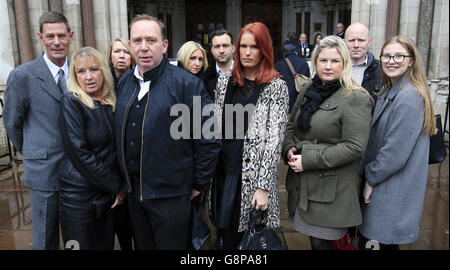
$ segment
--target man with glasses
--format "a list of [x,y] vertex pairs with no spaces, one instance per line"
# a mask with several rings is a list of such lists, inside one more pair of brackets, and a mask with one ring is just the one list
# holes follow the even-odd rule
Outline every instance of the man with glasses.
[[73,33],[65,16],[57,12],[51,11],[43,14],[40,19],[39,39],[46,49],[39,57],[14,69],[8,77],[3,114],[4,125],[9,136],[16,149],[22,154],[24,166],[24,177],[25,183],[30,189],[30,199],[32,214],[32,223],[33,231],[32,248],[40,250],[54,250],[59,249],[59,204],[57,167],[63,156],[63,146],[59,132],[58,119],[61,97],[67,91],[66,82],[68,78],[69,62],[67,57],[73,37]]
[[376,101],[376,97],[375,93],[379,91],[381,87],[381,66],[378,60],[374,58],[373,54],[368,51],[371,41],[369,34],[369,29],[363,24],[358,22],[350,25],[345,32],[345,39],[344,39],[349,51],[352,63],[352,68],[353,76],[357,83],[366,89]]

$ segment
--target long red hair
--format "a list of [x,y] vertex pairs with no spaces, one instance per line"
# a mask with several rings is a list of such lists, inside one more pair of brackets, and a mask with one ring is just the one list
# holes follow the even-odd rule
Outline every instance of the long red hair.
[[254,37],[256,45],[260,51],[262,55],[259,65],[259,71],[256,77],[255,82],[256,84],[269,83],[274,79],[280,77],[279,73],[274,69],[273,49],[272,40],[268,29],[263,23],[259,22],[254,22],[246,25],[242,28],[238,36],[236,49],[239,51],[235,53],[234,60],[234,67],[232,73],[235,81],[240,87],[244,86],[244,81],[243,68],[240,61],[240,52],[239,54],[241,38],[243,34],[247,32],[251,33]]

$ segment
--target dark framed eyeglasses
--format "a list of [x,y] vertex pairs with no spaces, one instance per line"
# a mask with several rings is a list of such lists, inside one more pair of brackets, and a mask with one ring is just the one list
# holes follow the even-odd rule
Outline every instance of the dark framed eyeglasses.
[[381,62],[386,63],[390,62],[391,59],[393,59],[394,63],[402,63],[406,57],[414,57],[411,55],[396,55],[392,56],[386,55],[381,55],[380,58]]

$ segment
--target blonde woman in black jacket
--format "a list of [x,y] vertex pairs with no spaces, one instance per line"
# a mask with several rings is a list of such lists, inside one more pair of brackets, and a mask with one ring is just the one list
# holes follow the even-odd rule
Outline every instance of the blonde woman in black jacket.
[[59,122],[65,155],[60,165],[59,173],[60,214],[62,235],[65,245],[70,240],[77,241],[81,250],[113,249],[114,242],[113,218],[111,209],[122,202],[124,196],[123,181],[120,175],[116,154],[113,133],[115,98],[113,90],[113,80],[107,64],[102,55],[92,47],[86,47],[78,50],[74,53],[69,70],[68,93],[62,97]]

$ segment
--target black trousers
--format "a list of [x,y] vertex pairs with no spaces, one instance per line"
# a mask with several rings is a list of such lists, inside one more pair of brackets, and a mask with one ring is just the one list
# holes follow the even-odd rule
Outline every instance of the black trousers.
[[132,245],[133,234],[130,217],[129,213],[128,198],[123,199],[123,204],[117,206],[112,210],[114,219],[114,230],[119,242],[121,250],[132,250],[133,243]]
[[191,201],[188,196],[170,198],[150,199],[139,201],[139,183],[136,183],[133,192],[128,195],[129,210],[134,236],[136,250],[186,250],[190,248],[189,240],[190,234]]

